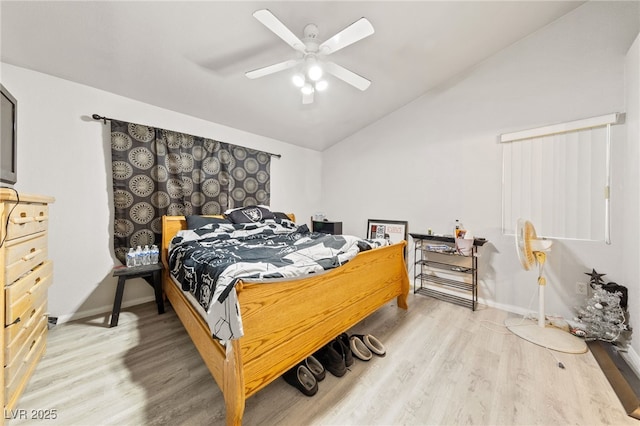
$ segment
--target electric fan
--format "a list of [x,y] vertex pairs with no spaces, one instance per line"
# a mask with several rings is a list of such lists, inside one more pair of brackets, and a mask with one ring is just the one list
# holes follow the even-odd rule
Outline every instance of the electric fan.
[[546,253],[551,249],[552,241],[538,238],[534,226],[530,221],[519,219],[517,223],[516,238],[516,245],[518,256],[524,269],[531,270],[537,263],[538,269],[539,301],[538,306],[538,319],[537,324],[529,320],[520,318],[509,318],[505,320],[505,324],[509,330],[521,338],[543,347],[561,352],[572,353],[583,353],[587,351],[586,343],[581,339],[553,326],[546,326],[545,315],[545,304],[544,293],[546,285],[546,280],[543,274],[544,265],[546,260]]

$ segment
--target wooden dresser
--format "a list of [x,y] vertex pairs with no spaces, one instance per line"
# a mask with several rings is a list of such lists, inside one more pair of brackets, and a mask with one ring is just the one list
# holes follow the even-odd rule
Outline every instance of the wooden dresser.
[[45,350],[48,324],[47,301],[47,290],[53,280],[53,264],[48,258],[47,242],[48,230],[48,204],[55,200],[51,197],[29,194],[16,194],[12,189],[0,188],[0,195],[0,281],[4,290],[0,292],[0,299],[3,303],[5,314],[2,318],[4,333],[0,333],[0,341],[2,348],[0,352],[4,367],[0,377],[0,395],[4,403],[5,412],[15,408],[16,403]]

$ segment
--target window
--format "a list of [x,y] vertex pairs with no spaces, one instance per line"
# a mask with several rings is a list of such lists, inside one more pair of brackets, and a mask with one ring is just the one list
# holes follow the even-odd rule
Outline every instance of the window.
[[609,241],[609,187],[610,125],[620,122],[621,114],[610,114],[605,116],[502,135],[503,149],[503,209],[502,226],[504,234],[515,234],[515,228],[518,217],[529,220],[534,224],[539,235],[554,238]]

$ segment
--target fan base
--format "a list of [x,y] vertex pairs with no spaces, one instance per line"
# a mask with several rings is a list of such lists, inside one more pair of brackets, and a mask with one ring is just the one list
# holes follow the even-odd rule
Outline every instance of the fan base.
[[561,329],[550,326],[544,327],[540,327],[537,322],[520,318],[507,318],[504,323],[509,330],[516,335],[532,343],[555,351],[567,353],[579,354],[587,352],[587,345],[583,340]]

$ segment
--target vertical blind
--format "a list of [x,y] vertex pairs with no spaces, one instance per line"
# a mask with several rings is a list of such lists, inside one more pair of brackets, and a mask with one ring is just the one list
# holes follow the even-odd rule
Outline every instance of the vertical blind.
[[501,139],[503,143],[503,214],[502,226],[504,234],[515,234],[517,219],[522,218],[532,221],[539,235],[555,238],[608,241],[609,217],[609,159],[610,125],[618,123],[618,113],[606,116],[505,135]]

